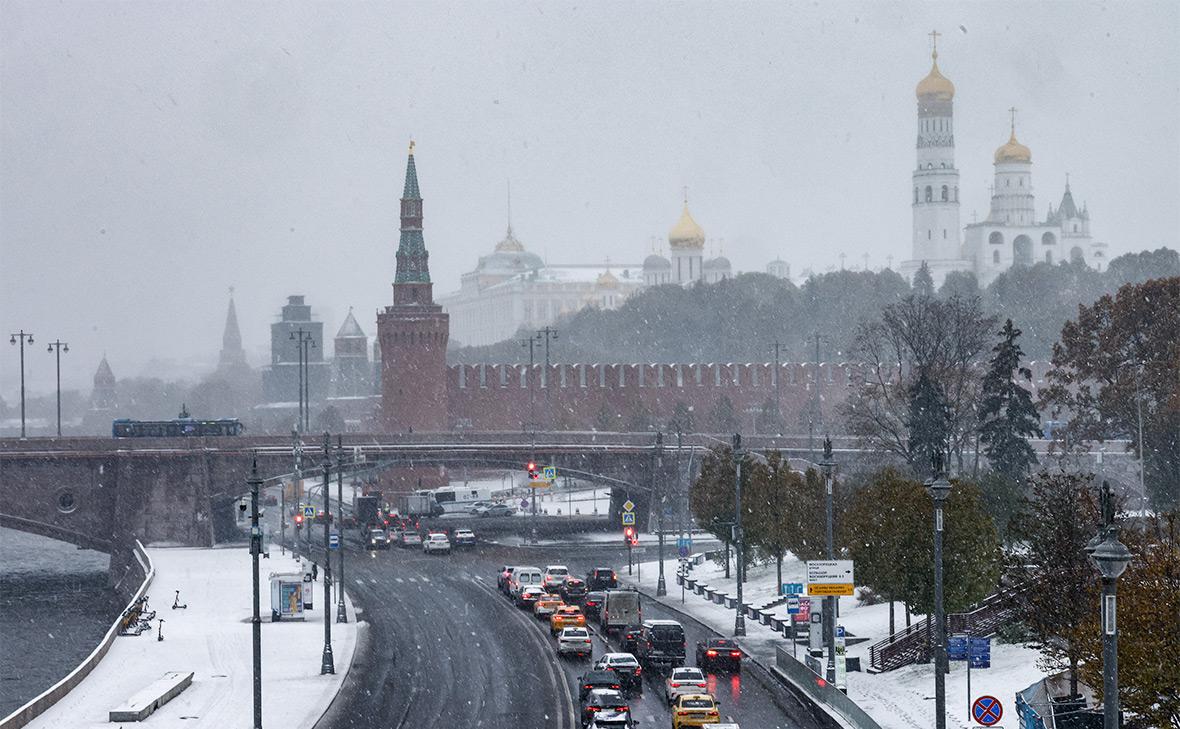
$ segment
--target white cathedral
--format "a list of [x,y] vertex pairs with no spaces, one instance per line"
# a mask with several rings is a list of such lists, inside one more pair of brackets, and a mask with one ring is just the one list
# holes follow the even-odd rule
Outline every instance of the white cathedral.
[[959,176],[954,159],[953,106],[954,84],[939,71],[935,47],[931,71],[917,86],[918,127],[912,201],[913,219],[912,259],[901,263],[901,273],[909,280],[925,261],[937,287],[951,271],[972,271],[983,288],[1012,265],[1030,265],[1041,260],[1052,264],[1065,260],[1082,261],[1101,270],[1106,264],[1106,244],[1092,240],[1088,209],[1076,206],[1067,180],[1061,203],[1055,211],[1051,204],[1044,220],[1037,220],[1031,177],[1031,150],[1016,139],[1014,115],[1009,140],[994,153],[995,176],[989,213],[985,219],[960,228],[960,199]]

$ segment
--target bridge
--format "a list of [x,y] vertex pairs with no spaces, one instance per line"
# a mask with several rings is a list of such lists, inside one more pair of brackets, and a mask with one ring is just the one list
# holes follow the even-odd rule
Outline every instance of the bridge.
[[[262,478],[275,479],[291,474],[297,449],[292,439],[276,436],[207,438],[74,438],[0,439],[0,525],[111,553],[113,573],[128,560],[133,541],[205,547],[236,536],[234,503],[246,493],[246,479],[255,460]],[[665,437],[655,433],[561,432],[527,433],[348,434],[342,438],[346,478],[356,473],[446,467],[522,469],[529,460],[558,467],[560,473],[611,488],[610,518],[616,519],[622,503],[631,498],[638,506],[640,524],[644,526],[653,492],[681,499],[705,452],[725,442],[721,437],[699,434]],[[806,468],[814,456],[807,436],[753,436],[743,442],[750,450],[781,450],[795,468]],[[1110,452],[1076,456],[1123,485],[1133,481],[1135,459],[1113,447]],[[860,449],[852,439],[836,439],[836,459],[846,472],[879,465],[883,454]],[[322,439],[310,434],[302,440],[303,476],[314,483],[323,460]],[[338,461],[334,442],[330,454],[334,479]],[[1048,443],[1038,442],[1037,450],[1044,454]]]

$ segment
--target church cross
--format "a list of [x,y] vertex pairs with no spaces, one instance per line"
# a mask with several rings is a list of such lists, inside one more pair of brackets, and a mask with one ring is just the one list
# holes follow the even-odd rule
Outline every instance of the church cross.
[[936,30],[932,30],[929,34],[932,39],[932,49],[935,54],[937,53],[937,39],[941,34]]
[[689,187],[685,186],[682,189],[683,193],[683,197],[684,203],[687,207],[688,192],[688,188]]
[[1015,116],[1018,110],[1015,106],[1009,108],[1010,116],[1010,120],[1012,132],[1014,135],[1014,128]]

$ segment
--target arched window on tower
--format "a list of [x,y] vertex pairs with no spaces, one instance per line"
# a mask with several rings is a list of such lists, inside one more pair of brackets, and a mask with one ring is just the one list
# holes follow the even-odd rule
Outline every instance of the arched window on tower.
[[945,202],[949,200],[949,189],[947,185],[943,185],[941,188],[941,200]]
[[944,162],[940,164],[940,166],[942,169],[946,169],[947,166],[945,162]]
[[1003,245],[1004,241],[1003,235],[998,231],[994,231],[988,236],[989,244],[994,245]]
[[1000,253],[998,249],[993,252],[993,264],[1000,264]]
[[1055,245],[1056,239],[1052,232],[1045,232],[1042,237],[1042,244],[1048,246]]
[[925,186],[925,202],[933,202],[933,190],[931,186]]

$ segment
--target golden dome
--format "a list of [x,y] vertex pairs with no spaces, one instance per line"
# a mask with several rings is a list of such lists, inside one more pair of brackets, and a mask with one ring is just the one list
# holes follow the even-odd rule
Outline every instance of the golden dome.
[[525,249],[523,245],[514,235],[510,224],[507,229],[506,237],[495,246],[495,252],[524,252]]
[[608,269],[598,276],[596,283],[597,286],[601,288],[616,288],[619,283],[618,279]]
[[932,67],[928,75],[917,84],[916,95],[920,98],[926,96],[932,96],[936,98],[949,101],[953,98],[955,91],[953,83],[942,75],[937,65],[937,51],[933,51],[932,56]]
[[705,235],[703,230],[692,217],[685,202],[682,214],[677,222],[670,231],[668,237],[670,246],[674,248],[692,248],[703,249],[705,241]]
[[994,156],[995,163],[1008,162],[1031,162],[1031,152],[1029,148],[1017,141],[1013,128],[1008,142],[997,149]]

